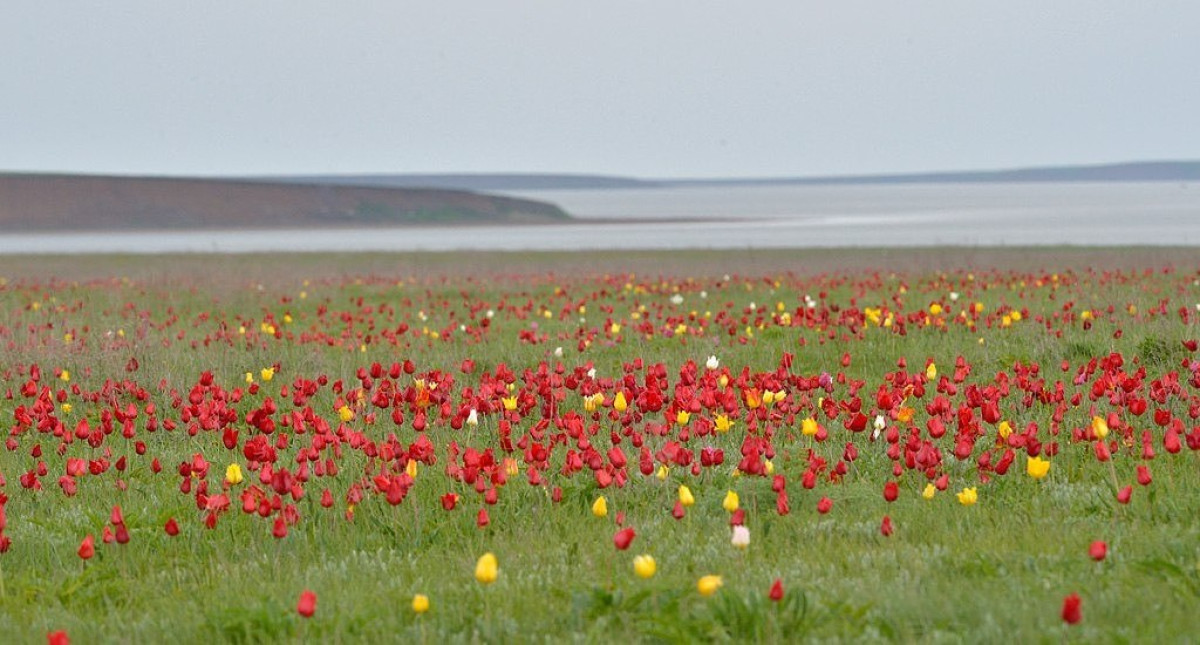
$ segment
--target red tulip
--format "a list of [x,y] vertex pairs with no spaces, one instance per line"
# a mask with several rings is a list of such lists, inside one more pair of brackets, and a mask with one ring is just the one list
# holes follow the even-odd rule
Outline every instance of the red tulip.
[[1122,504],[1128,504],[1130,501],[1132,493],[1132,486],[1126,486],[1119,491],[1117,495],[1117,501]]
[[288,534],[288,528],[286,522],[282,516],[277,516],[275,519],[272,533],[275,538],[280,539],[285,538]]
[[47,645],[69,645],[70,641],[67,632],[63,629],[58,631],[47,633]]
[[174,518],[170,518],[165,524],[164,530],[168,535],[173,537],[178,535],[179,529],[177,522]]
[[310,617],[315,613],[316,598],[316,594],[309,590],[304,590],[300,595],[297,607],[298,614],[306,618]]
[[1061,612],[1062,620],[1069,624],[1077,624],[1081,619],[1081,600],[1077,593],[1072,593],[1064,598]]
[[817,509],[820,514],[827,514],[831,510],[833,505],[833,501],[827,497],[822,497],[817,504]]
[[89,533],[82,541],[79,547],[78,552],[79,557],[84,560],[91,559],[95,554],[94,537]]
[[615,547],[619,550],[625,550],[629,547],[635,536],[635,532],[633,528],[627,527],[616,532],[613,539]]
[[730,526],[744,525],[745,519],[745,510],[740,508],[733,512],[730,516]]
[[892,522],[890,516],[884,515],[881,525],[881,534],[885,537],[890,537],[893,532],[893,527]]
[[784,596],[784,591],[781,580],[777,577],[771,586],[768,595],[769,599],[773,601],[778,602],[782,600]]
[[685,515],[685,509],[681,502],[677,500],[672,511],[672,516],[677,520],[682,519]]
[[1089,548],[1089,556],[1096,561],[1101,561],[1106,558],[1107,546],[1104,541],[1097,540],[1097,541],[1092,542]]
[[893,481],[889,481],[884,484],[883,493],[884,499],[889,503],[894,501],[897,499],[899,492],[898,484]]
[[1138,465],[1136,469],[1137,475],[1137,480],[1140,485],[1145,486],[1149,485],[1152,481],[1152,476],[1147,466],[1143,465]]
[[1164,447],[1168,453],[1175,454],[1179,453],[1182,447],[1178,433],[1173,429],[1169,429],[1164,436]]
[[114,506],[110,515],[110,523],[115,526],[119,526],[124,524],[123,514],[119,505]]
[[130,535],[128,529],[124,524],[121,524],[116,527],[115,534],[115,539],[117,543],[123,545],[128,543],[130,539]]
[[484,528],[490,524],[490,518],[488,513],[486,507],[480,509],[477,515],[477,528]]

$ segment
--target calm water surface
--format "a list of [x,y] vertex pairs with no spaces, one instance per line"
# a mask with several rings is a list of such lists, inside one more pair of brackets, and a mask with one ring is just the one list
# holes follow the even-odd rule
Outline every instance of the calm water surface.
[[[508,193],[557,203],[583,221],[576,224],[512,227],[170,232],[98,234],[0,234],[0,254],[89,253],[263,252],[267,251],[564,250],[712,248],[716,249],[818,247],[1054,245],[1200,245],[1200,184],[1144,183],[926,184],[921,185],[688,187],[663,189],[534,191]],[[635,221],[655,217],[655,222]]]

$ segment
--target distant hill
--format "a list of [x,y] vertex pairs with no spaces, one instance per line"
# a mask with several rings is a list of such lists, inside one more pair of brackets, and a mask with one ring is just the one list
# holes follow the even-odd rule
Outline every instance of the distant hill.
[[389,174],[262,177],[258,179],[287,183],[295,182],[353,186],[420,187],[486,191],[534,191],[588,189],[645,189],[666,187],[740,185],[790,185],[960,183],[1049,182],[1200,181],[1200,161],[1157,161],[1112,164],[1022,168],[1006,170],[802,177],[674,179],[667,178],[653,179],[598,175],[552,174]]
[[417,188],[436,188],[481,191],[505,191],[573,189],[636,188],[657,187],[659,182],[631,178],[597,175],[512,173],[464,174],[390,174],[281,176],[254,178],[269,181],[291,183],[295,182],[319,184]]
[[26,174],[0,174],[0,232],[242,228],[436,225],[530,223],[565,221],[569,216],[555,205],[538,201],[444,189],[386,188],[307,183],[286,183],[239,180]]
[[864,184],[972,183],[1067,182],[1133,182],[1162,181],[1181,182],[1200,181],[1200,161],[1158,161],[1095,165],[1036,167],[1004,170],[939,172],[900,174],[730,179],[662,180],[662,184],[678,186],[697,185],[762,185],[785,184],[811,185]]

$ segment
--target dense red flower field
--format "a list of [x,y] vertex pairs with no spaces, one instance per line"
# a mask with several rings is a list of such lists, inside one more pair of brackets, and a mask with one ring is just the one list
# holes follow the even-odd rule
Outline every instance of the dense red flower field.
[[[989,633],[984,616],[1027,617],[1026,630],[1098,629],[1091,636],[1119,634],[1154,616],[1120,604],[1127,586],[1158,577],[1196,593],[1192,517],[1200,436],[1200,271],[1163,263],[1134,269],[961,269],[930,272],[873,270],[676,275],[617,272],[304,274],[246,283],[228,266],[209,275],[73,280],[34,276],[8,278],[0,288],[1,412],[8,423],[0,472],[0,563],[8,629],[84,640],[120,638],[122,620],[162,610],[192,638],[372,638],[384,633],[472,634],[482,639],[541,638],[563,630],[639,638],[778,637],[784,630],[836,637],[905,639]],[[891,587],[907,564],[930,581],[926,592]],[[1150,594],[1164,617],[1188,614],[1178,594]],[[161,637],[165,624],[136,620],[135,640]],[[370,589],[400,584],[384,602]],[[979,560],[991,548],[1007,556]]]

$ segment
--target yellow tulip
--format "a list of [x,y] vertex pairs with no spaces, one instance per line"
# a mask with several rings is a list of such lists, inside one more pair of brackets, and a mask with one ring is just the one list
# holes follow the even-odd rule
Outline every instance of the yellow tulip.
[[603,496],[599,496],[593,503],[591,509],[593,515],[602,518],[607,516],[608,512],[608,508],[606,498]]
[[712,596],[723,584],[722,576],[714,575],[707,575],[702,577],[698,580],[697,587],[700,594],[705,597]]
[[922,493],[922,497],[927,500],[932,500],[936,494],[937,490],[936,486],[932,483],[928,483],[925,487]]
[[801,426],[802,434],[806,436],[813,436],[818,433],[819,426],[816,420],[809,416],[802,421]]
[[502,399],[503,406],[506,411],[512,411],[516,410],[517,406],[517,396],[513,394],[512,396],[504,397]]
[[690,419],[690,413],[682,410],[677,413],[676,418],[677,423],[682,426],[687,425]]
[[957,498],[960,503],[965,506],[969,506],[975,504],[977,500],[977,490],[974,486],[973,487],[965,488],[957,494]]
[[[594,412],[597,407],[597,395],[589,395],[584,397],[584,409],[588,412]],[[597,393],[599,397],[599,402],[603,403],[603,394]]]
[[878,326],[882,324],[881,313],[882,313],[880,308],[866,307],[863,311],[865,317],[872,323]]
[[261,368],[260,375],[261,379],[265,382],[271,381],[273,377],[275,372],[273,368],[267,367],[269,368]]
[[1029,457],[1027,460],[1027,474],[1035,479],[1041,479],[1046,476],[1050,468],[1050,461],[1037,457]]
[[348,422],[354,418],[354,412],[347,405],[342,405],[338,410],[339,419],[343,422]]
[[485,585],[494,582],[498,576],[498,562],[496,557],[493,553],[489,552],[479,558],[475,571],[475,576],[478,582]]
[[759,408],[763,401],[763,395],[756,389],[752,388],[744,391],[744,397],[746,404],[749,409],[755,409]]
[[643,554],[635,557],[633,563],[635,574],[641,578],[648,579],[654,576],[657,568],[655,559],[651,556],[647,554]]
[[1109,432],[1109,427],[1105,419],[1099,416],[1094,416],[1092,419],[1092,428],[1093,432],[1097,438],[1102,440],[1106,438]]
[[690,490],[686,485],[680,485],[678,492],[678,501],[684,506],[692,506],[695,501],[693,495]]
[[613,407],[617,412],[622,413],[628,408],[628,402],[623,392],[619,391],[614,398]]
[[728,432],[732,426],[733,422],[729,419],[727,415],[721,414],[716,417],[715,422],[715,430],[722,433]]
[[937,368],[935,363],[931,362],[927,365],[925,372],[926,380],[931,381],[936,378],[937,374]]
[[728,490],[722,505],[727,512],[732,513],[736,511],[739,507],[739,496],[734,490]]
[[243,474],[239,464],[233,463],[227,467],[225,475],[225,481],[231,485],[237,485],[243,481]]
[[422,614],[429,610],[430,604],[428,597],[423,594],[417,594],[413,596],[412,604],[412,608],[415,613]]
[[1006,421],[1002,421],[997,428],[998,435],[1000,439],[1007,439],[1013,430],[1010,424]]

